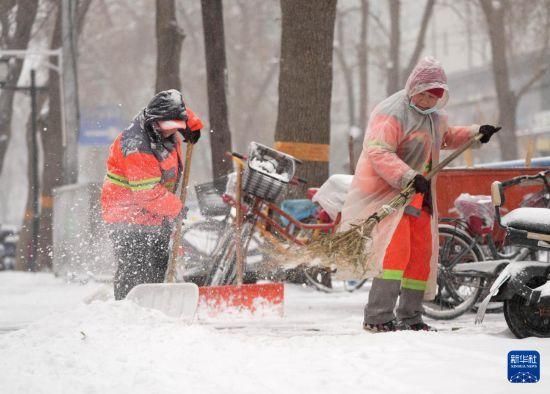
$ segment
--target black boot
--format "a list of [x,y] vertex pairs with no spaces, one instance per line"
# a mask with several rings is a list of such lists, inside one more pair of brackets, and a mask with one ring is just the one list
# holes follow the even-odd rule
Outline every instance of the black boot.
[[401,329],[401,327],[397,322],[395,319],[385,323],[377,324],[369,324],[367,323],[363,325],[363,329],[367,331],[374,332],[388,332],[397,331]]

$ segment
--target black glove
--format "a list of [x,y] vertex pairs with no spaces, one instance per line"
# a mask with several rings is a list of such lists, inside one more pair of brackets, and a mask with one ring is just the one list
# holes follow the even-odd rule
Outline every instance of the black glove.
[[423,176],[419,174],[417,174],[413,179],[413,185],[417,193],[421,193],[424,194],[430,190],[430,181]]
[[187,214],[189,210],[189,208],[188,207],[184,206],[176,216],[172,218],[166,217],[163,220],[163,227],[167,227],[171,230],[176,221],[180,219],[183,220],[187,218]]
[[497,127],[490,125],[484,125],[480,126],[479,131],[483,135],[480,139],[481,144],[482,143],[486,143],[490,141],[491,136],[497,132],[501,129],[501,127]]
[[181,220],[187,219],[187,216],[189,209],[187,206],[183,206],[179,214],[176,216],[174,220],[177,220],[181,218]]
[[193,144],[197,143],[200,138],[201,134],[201,130],[191,130],[188,128],[184,129],[179,130],[183,137],[184,142]]

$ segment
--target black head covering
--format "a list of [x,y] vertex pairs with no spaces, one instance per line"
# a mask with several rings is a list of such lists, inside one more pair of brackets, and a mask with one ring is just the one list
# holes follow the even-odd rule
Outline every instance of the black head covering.
[[187,116],[186,107],[182,96],[180,92],[174,89],[170,89],[158,93],[153,97],[144,110],[145,122],[149,124],[154,121],[159,120],[182,120],[187,121],[188,117]]

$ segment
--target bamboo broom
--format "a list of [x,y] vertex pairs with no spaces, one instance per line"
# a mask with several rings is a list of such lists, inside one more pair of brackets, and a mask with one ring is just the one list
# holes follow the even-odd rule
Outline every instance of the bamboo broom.
[[[352,225],[350,229],[346,231],[328,234],[314,241],[308,245],[308,251],[314,254],[321,254],[339,261],[345,261],[351,263],[355,271],[361,274],[366,273],[371,247],[372,239],[371,235],[376,225],[387,216],[409,203],[411,199],[416,192],[411,181],[396,197],[391,200],[378,211],[366,219],[361,223]],[[437,165],[425,176],[429,180],[432,178],[452,161],[478,141],[483,135],[478,133]]]

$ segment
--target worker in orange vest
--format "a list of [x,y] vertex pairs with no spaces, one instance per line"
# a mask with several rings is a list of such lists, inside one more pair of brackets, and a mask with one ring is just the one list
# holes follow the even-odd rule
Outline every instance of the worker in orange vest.
[[107,164],[107,172],[101,194],[102,215],[110,230],[110,237],[113,243],[117,266],[114,281],[114,293],[117,300],[123,299],[134,286],[144,283],[158,283],[163,281],[168,261],[168,249],[173,224],[177,216],[183,214],[184,208],[175,193],[182,173],[182,142],[195,144],[199,139],[203,122],[185,104],[181,92],[172,89],[157,93],[142,111],[138,113],[127,128],[119,134],[111,146]]

